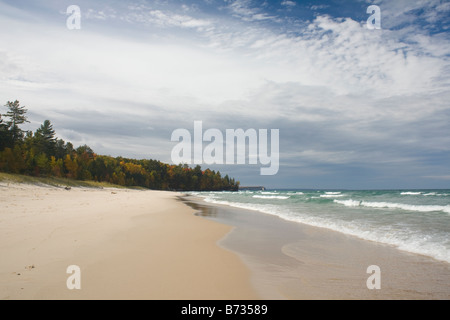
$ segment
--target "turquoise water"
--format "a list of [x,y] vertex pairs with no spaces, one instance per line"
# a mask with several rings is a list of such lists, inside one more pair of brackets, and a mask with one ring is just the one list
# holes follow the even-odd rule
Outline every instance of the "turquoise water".
[[324,190],[271,190],[267,191],[211,192],[192,192],[191,194],[203,197],[206,202],[221,204],[252,210],[274,215],[286,220],[329,229],[368,240],[395,246],[401,250],[424,255],[450,263],[450,190],[402,190],[370,191]]

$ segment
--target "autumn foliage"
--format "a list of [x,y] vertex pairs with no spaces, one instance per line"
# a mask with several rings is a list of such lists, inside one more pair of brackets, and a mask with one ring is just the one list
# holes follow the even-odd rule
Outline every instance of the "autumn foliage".
[[144,159],[140,160],[98,155],[86,144],[75,149],[72,144],[56,138],[51,122],[47,120],[34,132],[20,130],[20,124],[27,122],[26,109],[20,106],[19,101],[9,102],[6,105],[8,112],[0,117],[0,171],[27,175],[64,177],[79,180],[90,180],[102,182],[107,182],[123,186],[136,186],[161,190],[190,190],[195,191],[218,190],[237,190],[240,183],[226,175],[222,177],[220,173],[209,169],[203,170],[198,166],[191,168],[186,165],[171,165],[155,160]]

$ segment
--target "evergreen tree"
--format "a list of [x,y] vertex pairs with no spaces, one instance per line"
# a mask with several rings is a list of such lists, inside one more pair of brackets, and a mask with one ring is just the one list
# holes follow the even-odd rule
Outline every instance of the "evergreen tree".
[[0,113],[0,151],[3,151],[9,144],[10,140],[10,136],[8,130],[8,126],[4,123]]
[[56,141],[55,148],[55,157],[58,159],[64,159],[66,154],[67,154],[67,149],[65,143],[65,141],[61,139],[57,139]]
[[49,120],[45,120],[41,127],[36,130],[35,134],[36,144],[39,150],[39,153],[44,153],[49,157],[55,155],[56,148],[56,144],[55,131],[50,121]]
[[74,147],[72,143],[71,142],[67,142],[65,146],[66,154],[72,155],[72,154],[74,151]]
[[28,122],[26,115],[27,110],[24,106],[20,106],[18,99],[13,102],[8,101],[5,106],[8,108],[8,112],[4,116],[9,118],[9,121],[6,123],[9,129],[11,138],[11,143],[12,143],[11,147],[18,141],[22,140],[24,131],[19,128],[19,125]]

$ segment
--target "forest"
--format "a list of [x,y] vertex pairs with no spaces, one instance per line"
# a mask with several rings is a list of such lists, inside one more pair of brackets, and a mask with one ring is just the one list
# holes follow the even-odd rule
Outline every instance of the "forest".
[[4,172],[34,176],[47,176],[62,177],[71,179],[104,182],[130,187],[141,187],[160,190],[197,191],[235,191],[239,189],[239,182],[227,175],[223,177],[220,172],[208,169],[204,170],[198,165],[194,168],[184,165],[171,165],[156,160],[144,159],[140,160],[96,154],[89,146],[83,145],[75,148],[72,143],[57,138],[56,133],[50,120],[45,120],[41,126],[34,132],[21,129],[21,125],[28,122],[26,107],[20,105],[19,101],[7,101],[5,106],[8,111],[4,114],[0,114],[0,171]]

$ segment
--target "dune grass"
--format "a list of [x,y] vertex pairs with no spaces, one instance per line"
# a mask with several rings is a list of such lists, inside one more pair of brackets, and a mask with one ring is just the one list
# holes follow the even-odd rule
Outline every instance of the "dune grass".
[[0,182],[18,183],[22,183],[34,185],[45,185],[57,187],[75,187],[102,188],[115,188],[126,189],[127,187],[122,186],[104,182],[88,181],[82,181],[64,178],[50,177],[36,177],[17,174],[13,174],[5,173],[0,172]]

